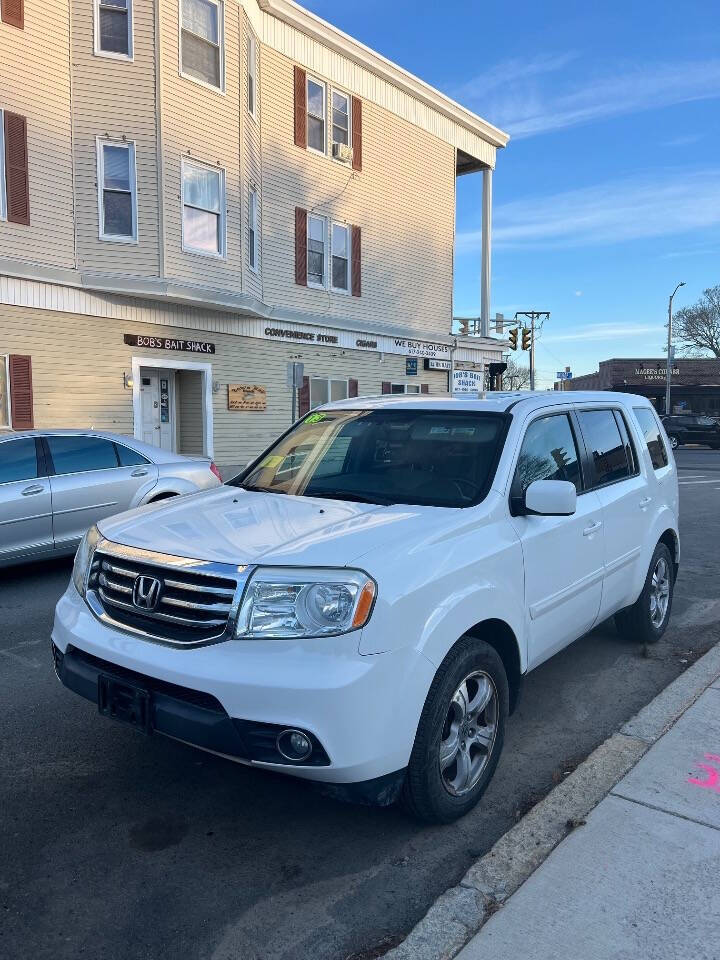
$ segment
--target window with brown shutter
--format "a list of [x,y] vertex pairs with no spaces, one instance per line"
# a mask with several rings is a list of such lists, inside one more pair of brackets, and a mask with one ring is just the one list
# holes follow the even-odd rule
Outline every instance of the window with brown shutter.
[[350,378],[348,381],[348,397],[353,398],[358,397],[358,389],[359,385],[357,379]]
[[15,355],[9,355],[9,362],[11,411],[12,415],[12,427],[16,430],[34,429],[33,406],[32,367],[31,356]]
[[392,386],[391,382],[383,381],[381,386],[381,390],[382,394],[390,394],[392,391]]
[[362,101],[356,97],[352,97],[352,141],[353,155],[352,166],[353,170],[362,171]]
[[307,286],[307,212],[304,208],[295,207],[295,281],[297,284]]
[[310,410],[310,380],[309,376],[303,376],[303,385],[298,391],[298,413],[300,418],[304,417]]
[[307,104],[306,71],[296,65],[294,68],[294,143],[305,150],[307,146]]
[[28,160],[27,143],[27,125],[25,117],[5,111],[4,116],[5,164],[7,211],[7,218],[9,222],[25,225],[30,225]]
[[24,29],[24,0],[0,0],[0,17],[3,23],[16,27],[20,29]]
[[351,229],[351,275],[352,295],[356,297],[360,297],[362,288],[361,281],[361,230],[359,226],[353,225]]

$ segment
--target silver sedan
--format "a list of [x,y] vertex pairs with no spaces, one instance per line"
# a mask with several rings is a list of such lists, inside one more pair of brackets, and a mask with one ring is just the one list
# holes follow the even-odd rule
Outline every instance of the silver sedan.
[[0,567],[38,557],[72,554],[89,526],[107,516],[154,501],[216,487],[222,483],[218,469],[209,458],[184,456],[172,453],[125,436],[86,430],[22,431],[0,435]]

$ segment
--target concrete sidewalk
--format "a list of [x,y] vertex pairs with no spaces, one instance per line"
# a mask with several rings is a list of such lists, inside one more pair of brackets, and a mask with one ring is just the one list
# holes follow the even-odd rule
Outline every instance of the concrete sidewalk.
[[[654,744],[573,832],[565,838],[456,956],[462,960],[653,960],[720,960],[720,680],[716,680]],[[630,722],[622,732],[630,736],[642,735]]]

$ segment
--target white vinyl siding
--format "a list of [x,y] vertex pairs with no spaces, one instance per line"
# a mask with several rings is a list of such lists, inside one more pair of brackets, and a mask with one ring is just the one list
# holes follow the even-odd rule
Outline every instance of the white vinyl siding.
[[182,167],[182,247],[184,251],[223,258],[225,251],[225,203],[224,170],[184,161]]
[[0,221],[5,221],[7,216],[6,199],[5,155],[4,132],[4,111],[0,108]]
[[351,98],[346,94],[341,91],[334,89],[331,92],[332,120],[332,143],[343,144],[347,146],[351,146]]
[[250,115],[257,120],[257,45],[256,40],[253,34],[249,34],[247,41],[247,108]]
[[223,31],[224,9],[222,0],[180,0],[180,68],[182,75],[212,88],[223,91],[224,85]]
[[326,148],[325,118],[326,114],[326,87],[324,83],[309,76],[307,76],[307,145],[308,149],[325,154]]
[[132,0],[95,0],[94,43],[94,51],[96,55],[133,60],[133,41]]
[[249,268],[255,272],[259,271],[258,254],[258,195],[256,189],[251,187],[249,191],[248,208],[248,246]]
[[332,222],[331,227],[331,263],[330,280],[331,288],[334,292],[349,293],[351,288],[351,231],[348,225]]
[[99,229],[99,238],[106,241],[128,243],[137,243],[137,201],[135,147],[134,142],[122,142],[108,141],[97,139],[97,166]]
[[322,377],[310,377],[310,409],[320,406],[326,403],[348,398],[348,380]]
[[326,219],[308,214],[307,223],[307,280],[308,286],[322,288],[326,286]]

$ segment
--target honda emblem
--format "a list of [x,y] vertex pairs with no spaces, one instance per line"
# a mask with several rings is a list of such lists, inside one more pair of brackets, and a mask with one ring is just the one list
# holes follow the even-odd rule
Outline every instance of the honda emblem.
[[151,576],[140,575],[135,580],[132,595],[133,605],[137,608],[142,610],[151,611],[157,607],[160,597],[161,587],[162,585],[160,580]]

